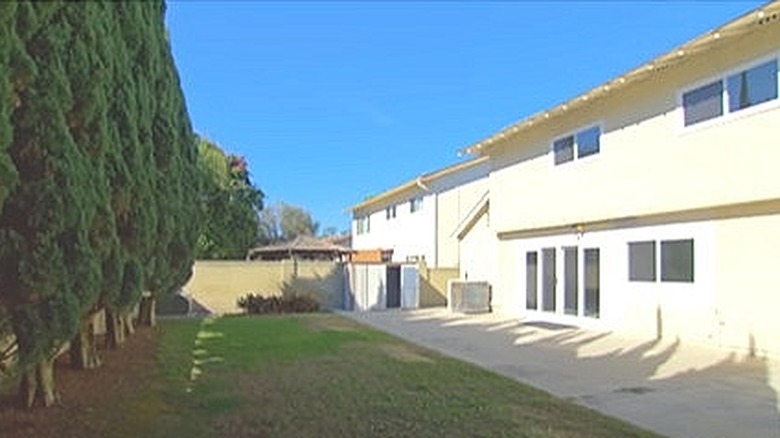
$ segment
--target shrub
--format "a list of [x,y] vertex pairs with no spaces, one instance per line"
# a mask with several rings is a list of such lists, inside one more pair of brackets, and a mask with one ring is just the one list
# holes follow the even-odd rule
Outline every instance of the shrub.
[[250,293],[245,296],[238,299],[237,303],[239,307],[249,314],[271,314],[294,313],[308,313],[317,312],[321,309],[318,301],[312,297],[307,295],[292,295],[282,297],[278,296],[264,297],[259,294]]

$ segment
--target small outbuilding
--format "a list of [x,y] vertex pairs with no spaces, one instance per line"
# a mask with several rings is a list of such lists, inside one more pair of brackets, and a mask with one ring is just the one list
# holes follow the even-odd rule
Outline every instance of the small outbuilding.
[[274,261],[294,259],[299,260],[342,261],[346,261],[351,253],[351,249],[309,236],[298,236],[294,240],[250,249],[247,254],[247,260],[252,261]]

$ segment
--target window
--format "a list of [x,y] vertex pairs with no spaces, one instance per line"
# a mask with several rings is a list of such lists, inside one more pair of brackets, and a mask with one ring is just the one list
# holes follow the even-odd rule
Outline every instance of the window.
[[358,235],[368,233],[370,230],[370,223],[369,216],[364,216],[357,218],[357,233]]
[[394,204],[393,206],[387,207],[386,210],[386,219],[388,220],[396,218],[396,207]]
[[694,282],[694,252],[692,239],[686,239],[684,240],[669,240],[661,242],[661,280],[667,282]]
[[772,60],[717,80],[684,93],[682,99],[685,126],[689,126],[722,116],[727,112],[732,113],[766,102],[778,99],[778,62],[776,58]]
[[[693,239],[681,239],[679,240],[664,240],[660,242],[660,281],[665,282],[694,282],[694,258]],[[651,282],[656,281],[657,264],[656,245],[655,241],[629,242],[629,281],[646,281]]]
[[735,112],[777,98],[778,94],[777,61],[775,60],[768,62],[728,77],[727,80],[727,86],[729,105],[729,112]]
[[577,154],[577,159],[598,153],[600,146],[600,127],[594,125],[594,127],[587,129],[576,134]]
[[555,158],[555,164],[558,165],[570,161],[574,159],[574,136],[568,136],[554,141],[553,146]]
[[684,110],[685,126],[689,126],[701,122],[723,115],[723,86],[721,81],[717,81],[688,92],[683,95],[683,106]]
[[410,200],[410,212],[413,213],[418,211],[422,209],[423,199],[422,197],[416,197]]
[[647,281],[651,282],[656,280],[656,256],[655,258],[656,246],[655,241],[645,241],[641,242],[631,242],[628,244],[629,252],[629,281]]
[[574,134],[559,138],[553,141],[554,162],[557,165],[575,160],[575,146],[576,148],[576,158],[579,159],[599,153],[600,147],[600,141],[601,131],[599,126],[594,126],[578,132]]

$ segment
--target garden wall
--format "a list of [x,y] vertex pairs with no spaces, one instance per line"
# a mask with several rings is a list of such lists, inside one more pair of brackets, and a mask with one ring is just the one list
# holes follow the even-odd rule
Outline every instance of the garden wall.
[[284,261],[196,261],[193,270],[193,276],[183,288],[193,299],[213,313],[223,314],[240,312],[237,303],[238,298],[250,293],[266,296],[301,295],[309,295],[317,299],[324,308],[343,308],[344,282],[343,263],[323,261],[282,260]]
[[419,266],[419,276],[420,294],[419,303],[420,307],[437,307],[446,305],[447,289],[448,280],[459,278],[459,268],[427,268],[422,262]]

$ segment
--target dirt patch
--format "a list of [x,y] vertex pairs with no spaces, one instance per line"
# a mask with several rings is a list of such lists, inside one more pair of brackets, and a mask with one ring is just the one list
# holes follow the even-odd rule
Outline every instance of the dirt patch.
[[382,346],[382,351],[392,358],[404,362],[418,362],[433,363],[434,361],[432,358],[426,355],[421,351],[407,345],[399,344],[387,344]]
[[326,314],[309,314],[306,318],[302,319],[305,323],[307,327],[313,331],[353,331],[363,328],[357,323],[347,319]]
[[117,436],[117,421],[133,422],[139,419],[129,418],[122,420],[122,408],[132,402],[138,392],[149,386],[156,368],[156,329],[140,328],[119,349],[99,351],[103,366],[94,370],[80,371],[70,368],[65,354],[58,360],[55,373],[57,388],[61,398],[59,403],[48,409],[38,408],[30,410],[16,409],[15,388],[6,388],[0,395],[0,436],[7,438],[49,438]]

